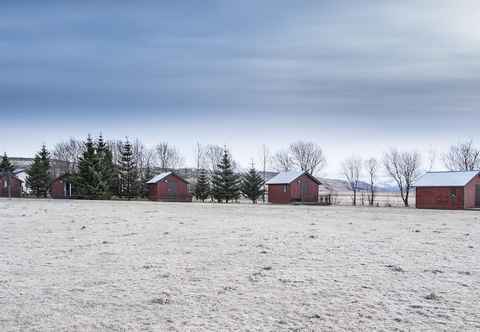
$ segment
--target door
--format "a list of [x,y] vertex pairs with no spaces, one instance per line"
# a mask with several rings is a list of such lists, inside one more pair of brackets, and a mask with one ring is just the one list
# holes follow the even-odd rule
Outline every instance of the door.
[[476,185],[475,198],[475,206],[476,208],[480,208],[480,185]]
[[168,192],[171,194],[176,194],[177,190],[177,183],[174,181],[169,181],[168,186]]
[[301,189],[301,198],[303,202],[309,198],[308,185],[309,184],[304,181],[301,181],[301,186],[300,191]]

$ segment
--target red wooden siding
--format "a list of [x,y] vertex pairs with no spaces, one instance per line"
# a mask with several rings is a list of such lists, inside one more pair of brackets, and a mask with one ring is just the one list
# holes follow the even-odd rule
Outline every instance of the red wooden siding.
[[70,188],[71,184],[69,182],[62,178],[56,178],[52,183],[50,189],[50,194],[52,198],[57,199],[67,199],[71,198],[70,193]]
[[318,202],[318,197],[319,185],[314,181],[308,175],[304,174],[293,181],[289,184],[272,184],[268,185],[268,202],[276,204],[286,204],[294,202]]
[[464,187],[420,187],[416,189],[416,207],[422,209],[464,209]]
[[[11,197],[21,197],[22,189],[22,181],[13,175],[10,179],[10,187]],[[8,197],[7,177],[4,177],[0,176],[0,197]]]
[[188,202],[192,202],[192,196],[188,190],[188,184],[184,180],[177,176],[172,174],[154,184],[149,184],[149,199],[153,201],[165,201]]
[[476,206],[476,186],[480,184],[480,175],[478,176],[477,176],[468,183],[465,187],[465,198],[464,207],[468,209],[471,208],[480,208],[479,206]]

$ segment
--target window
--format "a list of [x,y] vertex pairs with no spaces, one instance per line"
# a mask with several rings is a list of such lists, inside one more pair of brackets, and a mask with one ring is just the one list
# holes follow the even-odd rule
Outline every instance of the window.
[[287,184],[283,185],[283,192],[286,193],[287,191],[287,185],[285,185]]
[[8,185],[7,180],[4,180],[4,188],[7,189],[8,187]]

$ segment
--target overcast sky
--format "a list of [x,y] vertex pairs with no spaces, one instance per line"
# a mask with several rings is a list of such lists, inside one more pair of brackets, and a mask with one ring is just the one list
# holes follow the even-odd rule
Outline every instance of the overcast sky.
[[339,176],[340,161],[354,153],[364,157],[379,156],[390,146],[427,151],[433,148],[441,151],[453,143],[468,137],[480,141],[480,1],[373,1],[279,1],[134,1],[122,5],[120,1],[43,1],[1,1],[0,6],[0,150],[14,156],[31,156],[43,142],[50,146],[70,136],[80,137],[101,132],[108,138],[140,137],[148,146],[165,140],[176,144],[191,163],[195,143],[229,145],[236,159],[246,166],[252,158],[258,158],[260,146],[265,143],[274,151],[300,139],[314,141],[322,145],[329,161],[324,175]]

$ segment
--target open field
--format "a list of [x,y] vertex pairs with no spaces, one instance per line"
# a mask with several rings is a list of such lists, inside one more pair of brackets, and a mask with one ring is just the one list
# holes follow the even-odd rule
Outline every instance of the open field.
[[193,331],[274,331],[451,330],[472,331],[480,328],[480,213],[469,211],[422,211],[413,209],[247,205],[189,204],[135,202],[0,200],[0,331],[58,330],[79,331],[102,330]]

